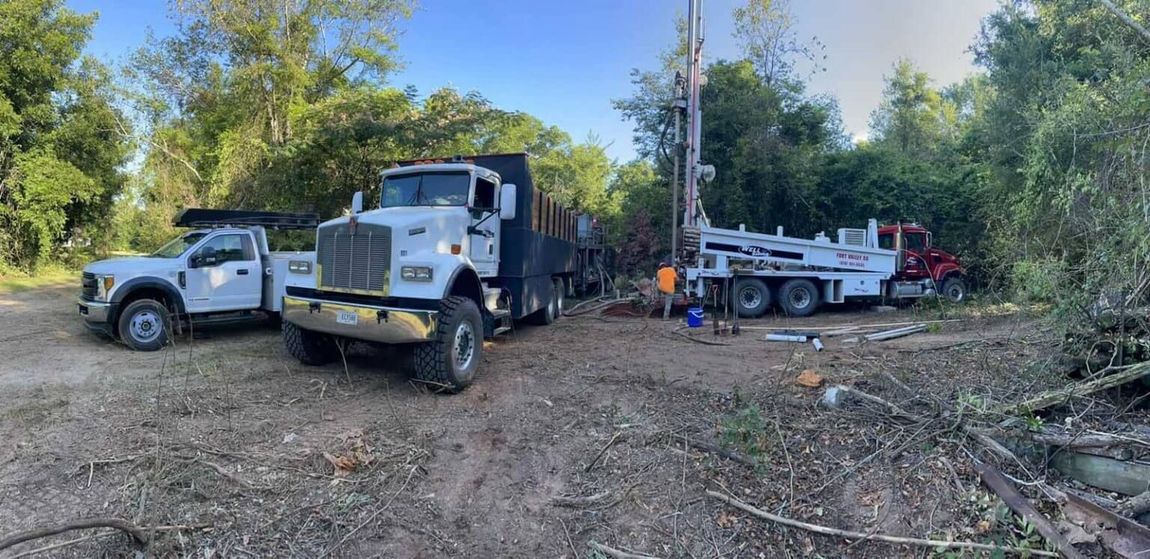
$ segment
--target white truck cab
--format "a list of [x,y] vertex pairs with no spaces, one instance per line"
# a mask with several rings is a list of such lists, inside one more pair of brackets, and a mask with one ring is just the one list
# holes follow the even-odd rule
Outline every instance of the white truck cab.
[[305,364],[320,365],[338,358],[337,345],[352,339],[380,344],[412,344],[417,378],[440,390],[457,391],[470,384],[481,360],[484,339],[510,329],[513,320],[527,318],[546,325],[559,318],[565,293],[584,277],[582,263],[596,261],[579,252],[577,214],[565,209],[533,186],[526,153],[405,162],[382,173],[379,206],[363,212],[361,194],[354,197],[352,214],[324,222],[317,228],[315,269],[289,274],[283,313],[284,343],[290,353]]
[[290,229],[312,229],[319,219],[313,214],[284,214],[264,212],[188,209],[176,218],[176,226],[196,228],[172,240],[150,255],[108,259],[91,263],[83,269],[78,311],[88,328],[115,337],[134,350],[153,351],[164,346],[174,331],[181,331],[185,326],[215,324],[259,319],[281,310],[285,278],[290,267],[310,267],[315,253],[299,252],[270,252],[265,228]]

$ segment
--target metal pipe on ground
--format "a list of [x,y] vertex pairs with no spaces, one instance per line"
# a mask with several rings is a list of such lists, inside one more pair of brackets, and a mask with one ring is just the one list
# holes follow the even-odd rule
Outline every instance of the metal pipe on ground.
[[864,336],[865,341],[882,341],[902,337],[921,332],[926,331],[928,325],[924,324],[915,325],[871,334]]

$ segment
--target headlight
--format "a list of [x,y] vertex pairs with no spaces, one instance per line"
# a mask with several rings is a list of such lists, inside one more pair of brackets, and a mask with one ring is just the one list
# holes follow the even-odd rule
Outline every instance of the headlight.
[[429,282],[433,280],[432,268],[423,266],[403,266],[401,269],[401,277],[403,280],[412,281]]
[[97,287],[97,292],[95,296],[97,300],[107,300],[108,295],[114,286],[115,284],[115,279],[114,275],[96,275]]
[[289,261],[289,271],[293,273],[306,274],[311,274],[311,261]]

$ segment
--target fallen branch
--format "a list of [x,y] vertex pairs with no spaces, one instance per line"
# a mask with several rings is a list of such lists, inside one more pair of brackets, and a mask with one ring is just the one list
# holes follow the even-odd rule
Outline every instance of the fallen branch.
[[407,486],[418,467],[413,465],[410,470],[408,475],[398,490],[389,498],[387,502],[370,515],[367,519],[355,527],[345,535],[342,539],[319,556],[320,559],[326,558],[334,551],[348,541],[354,534],[367,525],[372,522],[389,508],[396,498]]
[[792,527],[826,535],[851,539],[877,541],[894,544],[911,545],[940,548],[957,548],[1007,552],[1027,556],[1059,557],[1057,553],[1026,548],[1011,547],[973,542],[933,540],[876,534],[870,534],[833,528],[812,524],[775,515],[733,498],[711,490],[706,490],[707,495],[722,501],[762,519]]
[[104,527],[117,529],[126,533],[138,544],[142,545],[148,542],[147,530],[125,520],[117,518],[88,518],[86,519],[79,519],[52,526],[20,532],[0,540],[0,550],[5,549],[24,542],[63,533],[69,531]]
[[612,548],[594,541],[593,540],[588,542],[589,547],[601,553],[617,559],[657,559],[652,556],[631,553]]
[[718,455],[722,457],[748,466],[754,467],[758,464],[752,459],[747,457],[740,453],[722,448],[714,444],[699,440],[689,439],[688,442],[690,446],[699,450]]
[[552,497],[551,502],[553,505],[572,508],[578,508],[589,507],[597,504],[612,495],[610,491],[604,491],[604,492],[584,497],[576,497],[560,496]]
[[585,468],[585,472],[590,472],[593,467],[594,467],[607,451],[610,447],[614,445],[622,435],[621,431],[615,433],[609,441],[599,452],[591,462]]
[[682,329],[687,327],[679,327],[672,331],[672,333],[697,343],[714,346],[726,346],[731,345],[726,343],[696,338],[682,331]]
[[1118,513],[1131,517],[1136,517],[1142,514],[1150,511],[1150,491],[1146,491],[1135,496],[1129,498],[1122,503],[1118,509]]
[[1001,407],[998,411],[1005,414],[1011,415],[1021,413],[1030,413],[1063,403],[1071,399],[1088,395],[1111,388],[1117,387],[1150,374],[1150,362],[1144,362],[1117,373],[1099,378],[1092,381],[1075,384],[1069,387],[1044,393],[1019,404]]
[[1038,512],[1031,503],[1014,488],[996,469],[989,465],[975,462],[974,466],[984,484],[1000,497],[1011,510],[1035,527],[1038,532],[1051,544],[1068,559],[1085,559],[1045,516]]

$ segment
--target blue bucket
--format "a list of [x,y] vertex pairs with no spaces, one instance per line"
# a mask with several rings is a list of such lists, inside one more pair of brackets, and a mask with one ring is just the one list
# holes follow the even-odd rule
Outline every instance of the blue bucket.
[[702,307],[689,307],[687,314],[687,323],[688,327],[695,328],[702,327],[704,323],[704,312]]

